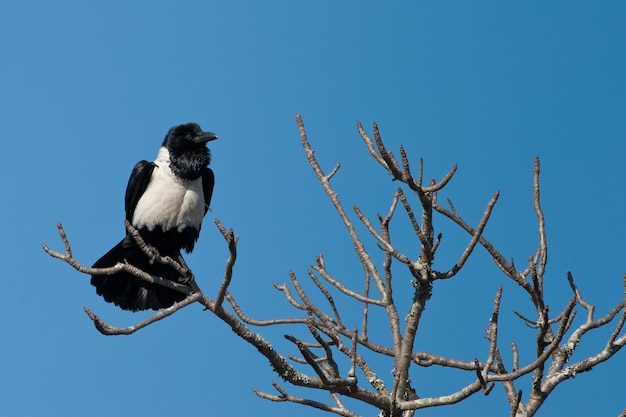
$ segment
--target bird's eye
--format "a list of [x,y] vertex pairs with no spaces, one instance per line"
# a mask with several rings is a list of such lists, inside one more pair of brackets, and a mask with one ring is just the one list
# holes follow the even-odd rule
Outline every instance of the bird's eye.
[[192,139],[192,134],[189,132],[185,134],[185,138],[188,139]]

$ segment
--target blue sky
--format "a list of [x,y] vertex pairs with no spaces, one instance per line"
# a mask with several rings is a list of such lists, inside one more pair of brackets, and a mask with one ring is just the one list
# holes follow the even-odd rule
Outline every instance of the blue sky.
[[[135,3],[122,2],[32,1],[0,4],[0,107],[4,160],[0,172],[4,201],[0,209],[4,220],[0,254],[5,270],[0,322],[2,337],[0,368],[0,414],[9,416],[208,415],[232,416],[286,414],[321,415],[311,408],[263,401],[253,394],[252,387],[272,392],[273,375],[267,362],[212,315],[195,305],[132,336],[107,338],[97,333],[81,309],[86,305],[114,325],[130,325],[145,316],[121,311],[101,301],[85,277],[41,252],[41,242],[62,250],[54,223],[63,221],[77,258],[90,265],[123,236],[123,191],[134,163],[153,159],[168,127],[193,120],[221,136],[212,146],[217,182],[212,207],[196,250],[186,258],[208,295],[217,290],[227,254],[223,240],[211,223],[214,216],[240,235],[239,257],[231,290],[248,314],[262,319],[294,314],[271,282],[287,282],[289,269],[305,280],[307,266],[322,252],[335,275],[358,289],[362,279],[347,236],[305,160],[293,115],[301,113],[317,157],[325,169],[343,164],[333,183],[347,208],[356,202],[369,217],[387,211],[396,186],[367,154],[354,126],[358,119],[369,129],[376,120],[390,149],[403,144],[415,164],[423,156],[426,176],[439,178],[456,162],[460,168],[444,194],[474,224],[496,188],[502,194],[485,234],[505,254],[521,261],[536,249],[537,237],[531,195],[533,157],[539,155],[542,162],[542,195],[550,247],[546,291],[553,312],[560,311],[570,295],[564,272],[571,269],[585,298],[602,314],[620,300],[625,262],[625,182],[626,6],[623,2],[424,2],[230,2],[194,1]],[[514,339],[530,358],[534,334],[513,317],[512,309],[531,313],[531,305],[480,250],[457,279],[438,283],[421,325],[416,348],[469,360],[487,355],[483,333],[497,286],[504,285],[501,338],[504,348]],[[622,388],[613,381],[626,370],[626,353],[620,352],[613,360],[559,387],[538,415],[616,415],[626,407]],[[509,412],[501,387],[485,397],[480,394],[457,406],[422,411],[425,417]],[[425,395],[444,395],[468,383],[471,376],[425,369],[412,374],[417,390]],[[447,270],[469,239],[440,217],[435,226],[445,234],[436,266]],[[296,354],[281,336],[288,332],[304,336],[303,329],[261,329],[278,349]],[[581,356],[601,350],[609,330],[581,345]],[[397,241],[410,248],[417,240],[399,227]],[[388,378],[389,364],[372,362],[381,376]],[[374,410],[354,405],[355,412],[374,416]]]

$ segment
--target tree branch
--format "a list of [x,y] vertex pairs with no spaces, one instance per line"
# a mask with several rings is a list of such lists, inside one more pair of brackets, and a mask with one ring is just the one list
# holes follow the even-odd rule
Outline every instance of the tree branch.
[[[165,318],[196,302],[229,326],[241,339],[253,346],[268,360],[276,373],[284,380],[297,387],[327,392],[331,400],[328,404],[290,394],[276,383],[271,382],[279,395],[253,390],[259,397],[278,402],[291,402],[348,417],[357,417],[356,413],[346,408],[342,399],[347,397],[380,409],[380,417],[412,417],[417,409],[457,403],[480,391],[488,395],[497,383],[502,383],[512,416],[533,416],[558,384],[609,359],[626,344],[626,273],[623,278],[623,299],[603,316],[595,319],[596,307],[585,300],[568,271],[567,276],[573,295],[559,314],[551,317],[543,289],[548,253],[545,219],[540,200],[540,162],[536,157],[533,169],[533,206],[537,221],[538,245],[523,271],[518,271],[512,259],[508,261],[483,234],[499,195],[497,190],[488,203],[475,229],[467,223],[448,198],[449,209],[440,206],[437,197],[457,171],[456,164],[439,180],[424,184],[424,163],[420,158],[417,178],[412,175],[410,161],[403,146],[399,147],[399,160],[384,144],[377,124],[373,124],[373,140],[357,122],[359,133],[369,153],[395,179],[403,184],[395,190],[387,215],[377,215],[380,227],[376,226],[354,205],[354,212],[371,236],[370,241],[383,251],[382,256],[372,258],[353,225],[330,182],[340,168],[339,162],[327,175],[321,168],[307,137],[300,114],[296,116],[302,146],[308,162],[346,228],[363,271],[363,289],[358,292],[330,274],[321,254],[306,272],[324,298],[315,293],[311,298],[293,271],[289,273],[291,285],[273,283],[293,308],[306,313],[304,317],[281,318],[258,320],[247,316],[229,291],[237,258],[238,237],[216,219],[215,224],[225,240],[228,253],[223,276],[214,300],[207,297],[200,289],[184,260],[161,257],[156,249],[146,244],[137,231],[127,221],[126,229],[151,261],[169,265],[189,280],[187,286],[148,274],[127,263],[120,263],[108,268],[88,268],[74,258],[66,233],[59,222],[57,227],[65,249],[64,253],[52,250],[44,244],[43,249],[51,256],[67,263],[78,271],[89,275],[110,274],[125,271],[145,281],[173,289],[188,295],[186,299],[130,327],[116,327],[107,323],[85,306],[85,311],[100,333],[107,335],[127,335]],[[499,287],[494,298],[487,334],[488,352],[483,352],[484,362],[477,359],[482,355],[467,355],[474,361],[446,357],[427,352],[414,352],[417,333],[435,279],[451,279],[462,270],[479,243],[486,250],[502,273],[520,286],[529,295],[537,317],[528,317],[514,311],[534,332],[534,358],[522,365],[516,342],[511,342],[512,368],[509,372],[503,361],[499,345],[500,324],[499,319],[503,289]],[[468,372],[470,382],[443,395],[420,398],[409,379],[412,365],[423,367],[439,366]],[[435,255],[442,241],[442,235],[434,232],[433,211],[447,218],[471,235],[470,240],[454,265],[448,271],[438,272],[432,268]],[[307,325],[309,342],[288,334],[284,336],[298,348],[300,355],[283,356],[260,334],[251,330],[247,325],[262,326]],[[604,347],[595,354],[570,364],[570,359],[585,334],[610,323],[615,323]],[[403,254],[396,244],[399,240],[391,226],[399,202],[417,239],[403,240]],[[390,340],[373,331],[375,341],[369,339],[368,327],[379,318],[369,306],[384,307],[390,332]],[[385,357],[387,362],[393,359],[393,378],[390,387],[370,364],[371,357]],[[347,325],[355,316],[342,311],[342,307],[356,303],[361,329]],[[414,192],[421,207],[421,219],[417,217],[404,191],[404,186]],[[393,273],[398,265],[397,261],[407,268],[413,280],[393,280]],[[530,373],[530,394],[526,403],[522,403],[522,391],[515,388]],[[583,323],[572,329],[578,304],[587,313]],[[357,367],[359,377],[364,376],[371,388],[362,388],[357,377]],[[398,307],[408,308],[401,323]],[[378,295],[369,295],[372,281],[378,290]],[[394,292],[405,298],[397,305],[394,299]],[[336,294],[351,302],[343,305]],[[383,260],[380,271],[374,259]],[[308,369],[308,373],[301,372],[295,367]],[[414,247],[405,248],[412,240]]]

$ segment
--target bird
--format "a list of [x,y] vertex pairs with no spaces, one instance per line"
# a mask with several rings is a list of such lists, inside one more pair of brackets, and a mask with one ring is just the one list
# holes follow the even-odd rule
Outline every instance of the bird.
[[[208,167],[211,161],[211,153],[207,143],[218,138],[215,133],[203,131],[197,123],[187,123],[170,128],[153,162],[142,160],[135,165],[129,179],[125,195],[125,218],[138,232],[144,242],[157,250],[160,257],[168,256],[186,266],[180,250],[191,253],[199,236],[203,219],[209,209],[215,182],[214,172]],[[185,298],[186,294],[158,284],[145,281],[124,270],[108,275],[97,274],[91,276],[91,283],[106,302],[113,303],[122,309],[131,311],[156,310],[169,307]],[[184,277],[171,266],[160,263],[144,253],[128,231],[120,242],[94,263],[93,268],[105,268],[126,262],[150,274],[178,283],[187,283],[190,276]]]

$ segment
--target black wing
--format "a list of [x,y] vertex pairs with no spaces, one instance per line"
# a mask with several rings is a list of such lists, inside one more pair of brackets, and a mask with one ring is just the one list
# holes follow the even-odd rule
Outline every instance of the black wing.
[[205,205],[205,215],[209,208],[212,196],[215,180],[213,171],[209,168],[206,168],[203,173],[202,178],[202,182],[203,190]]
[[154,163],[143,160],[136,164],[130,176],[125,195],[125,204],[126,220],[132,222],[133,215],[137,204],[147,187],[150,181],[154,169],[156,165]]

